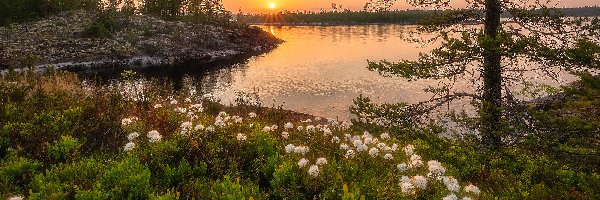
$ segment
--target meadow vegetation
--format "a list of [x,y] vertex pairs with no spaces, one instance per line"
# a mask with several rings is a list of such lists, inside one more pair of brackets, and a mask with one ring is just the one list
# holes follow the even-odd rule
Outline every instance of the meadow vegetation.
[[[546,134],[542,137],[524,138],[521,143],[496,151],[480,148],[476,135],[467,133],[454,139],[437,137],[446,130],[434,124],[411,127],[391,127],[368,123],[363,120],[341,121],[294,113],[275,108],[257,107],[258,103],[239,99],[236,106],[225,106],[206,100],[190,87],[176,92],[169,83],[157,81],[144,87],[136,87],[132,72],[123,73],[123,85],[99,86],[89,82],[81,82],[75,74],[50,70],[43,74],[9,72],[0,79],[0,182],[0,198],[23,196],[32,199],[306,199],[488,199],[499,198],[522,199],[594,199],[600,196],[597,149],[599,120],[589,114],[589,109],[598,115],[600,78],[588,76],[576,88],[564,88],[566,99],[534,107],[539,129],[531,134]],[[594,136],[581,137],[575,133],[589,133]],[[363,103],[357,109],[369,109]]]

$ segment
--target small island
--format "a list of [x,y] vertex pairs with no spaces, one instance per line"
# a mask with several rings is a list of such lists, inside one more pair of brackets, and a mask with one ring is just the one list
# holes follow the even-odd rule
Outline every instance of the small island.
[[158,16],[137,14],[129,14],[113,10],[103,10],[97,11],[80,9],[71,11],[64,11],[50,15],[40,20],[18,24],[10,24],[0,27],[0,44],[0,68],[30,65],[40,68],[54,67],[59,68],[98,68],[115,66],[128,67],[137,67],[157,65],[167,65],[187,63],[204,63],[241,57],[247,57],[271,50],[281,43],[281,40],[257,27],[253,27],[225,19],[195,22],[193,17],[185,18],[167,18]]

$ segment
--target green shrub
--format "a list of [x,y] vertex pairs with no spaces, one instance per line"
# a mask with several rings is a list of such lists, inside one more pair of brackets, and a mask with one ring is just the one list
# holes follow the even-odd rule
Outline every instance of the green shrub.
[[30,183],[38,169],[41,169],[43,163],[33,160],[18,156],[18,150],[9,150],[10,154],[3,158],[0,162],[0,177],[2,177],[0,180],[0,193],[6,194],[12,192],[22,192],[26,191],[26,186]]
[[234,200],[259,199],[266,199],[259,191],[258,186],[254,185],[250,183],[246,184],[240,184],[240,179],[236,178],[234,182],[229,176],[225,176],[224,179],[216,181],[211,191],[210,190],[211,195],[211,199],[228,200]]
[[48,150],[48,154],[51,159],[57,162],[63,162],[76,156],[81,145],[77,139],[70,136],[61,136],[61,139],[58,141],[53,145],[49,145]]
[[140,163],[139,159],[132,157],[125,157],[122,161],[118,162],[106,171],[102,178],[98,181],[96,186],[110,194],[110,199],[147,199],[152,192],[152,188],[150,184],[150,179],[151,173],[148,168]]
[[117,12],[111,11],[106,11],[99,14],[97,18],[93,21],[87,29],[83,31],[83,36],[91,38],[111,38],[113,33],[120,31],[127,25],[125,20],[122,19],[124,16]]

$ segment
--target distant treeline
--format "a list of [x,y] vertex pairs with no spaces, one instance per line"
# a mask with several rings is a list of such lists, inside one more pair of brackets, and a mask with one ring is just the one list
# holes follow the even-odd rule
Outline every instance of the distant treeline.
[[127,14],[142,14],[158,16],[169,19],[180,19],[184,17],[188,19],[199,21],[218,20],[227,20],[231,19],[230,12],[225,11],[220,0],[0,0],[0,26],[12,23],[24,22],[43,18],[49,15],[65,11],[73,10],[104,11],[116,11]]
[[[237,14],[237,20],[241,22],[253,24],[316,24],[320,23],[331,24],[361,24],[382,23],[405,24],[415,24],[422,20],[432,16],[447,11],[423,10],[411,10],[378,12],[358,11],[352,11],[346,10],[342,12],[331,11],[331,12],[282,12],[271,14]],[[557,10],[567,17],[585,17],[600,16],[600,7],[594,7],[570,8],[562,8]],[[509,18],[509,15],[504,16]]]

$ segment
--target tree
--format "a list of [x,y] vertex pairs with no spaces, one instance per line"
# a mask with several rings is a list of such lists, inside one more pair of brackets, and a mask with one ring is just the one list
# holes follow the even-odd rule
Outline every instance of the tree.
[[[415,115],[425,114],[438,107],[459,98],[470,98],[477,102],[479,113],[479,132],[482,137],[482,144],[487,147],[498,148],[516,134],[522,134],[517,131],[506,131],[506,127],[511,127],[510,122],[525,120],[526,116],[515,114],[524,102],[514,96],[509,86],[525,83],[530,80],[522,78],[526,73],[535,72],[554,79],[563,71],[578,73],[600,68],[600,20],[596,18],[566,18],[557,10],[535,1],[509,0],[466,0],[469,6],[465,9],[440,11],[434,17],[422,22],[419,31],[440,33],[433,40],[441,39],[443,44],[428,54],[421,54],[417,61],[405,60],[390,62],[385,60],[376,62],[369,61],[369,69],[388,76],[398,76],[411,79],[435,79],[445,83],[444,87],[427,89],[437,95],[433,100],[412,105],[402,104],[386,107],[397,109],[393,111],[384,111],[374,108],[367,99],[358,98],[358,107],[372,107],[368,109],[353,108],[353,112],[361,117],[377,118],[381,121],[392,123],[385,115],[392,113],[409,123],[414,123]],[[469,76],[474,85],[480,85],[474,93],[453,91],[451,82]],[[450,0],[406,0],[413,6],[441,9],[450,7]],[[379,0],[371,3],[382,2]]]

